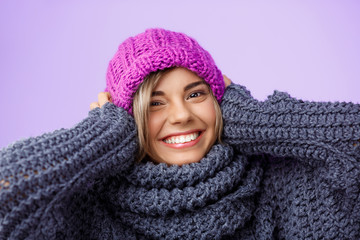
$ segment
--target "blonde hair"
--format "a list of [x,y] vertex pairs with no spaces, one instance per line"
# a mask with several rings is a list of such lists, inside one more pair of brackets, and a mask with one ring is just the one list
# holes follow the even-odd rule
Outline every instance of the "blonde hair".
[[[139,148],[138,161],[142,161],[148,153],[149,155],[151,151],[150,145],[150,141],[148,141],[149,135],[147,126],[148,126],[149,111],[150,101],[152,93],[160,79],[164,74],[174,69],[175,68],[168,68],[163,70],[159,70],[155,72],[150,73],[139,86],[134,96],[133,105],[133,111],[134,117],[137,127],[138,132]],[[221,143],[221,137],[223,128],[223,124],[222,113],[219,104],[214,95],[209,85],[206,83],[210,91],[212,99],[213,99],[216,117],[215,126],[215,131],[216,137],[219,143]]]

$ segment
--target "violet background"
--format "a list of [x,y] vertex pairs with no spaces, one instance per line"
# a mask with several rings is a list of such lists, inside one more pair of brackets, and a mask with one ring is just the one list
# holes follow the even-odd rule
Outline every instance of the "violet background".
[[1,105],[0,130],[0,149],[19,139],[35,136],[61,128],[70,128],[87,116],[90,103],[97,100],[97,94],[104,89],[107,64],[114,54],[119,44],[128,37],[139,33],[150,27],[161,27],[172,30],[184,32],[198,40],[202,46],[210,52],[221,70],[235,82],[246,86],[256,98],[263,100],[275,90],[285,91],[298,98],[319,101],[347,101],[360,102],[360,0],[282,1],[231,1],[194,0],[171,1],[167,0],[117,1],[74,0],[50,1],[0,0],[0,101]]

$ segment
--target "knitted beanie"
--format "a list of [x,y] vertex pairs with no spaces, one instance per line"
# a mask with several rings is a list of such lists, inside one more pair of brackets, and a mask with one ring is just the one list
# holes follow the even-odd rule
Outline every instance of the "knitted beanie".
[[209,53],[200,46],[197,41],[182,33],[175,32],[162,29],[148,29],[145,32],[129,38],[122,43],[118,48],[118,50],[110,61],[107,71],[105,91],[110,92],[114,104],[123,108],[132,115],[132,107],[133,97],[139,85],[147,75],[158,70],[174,67],[181,67],[189,69],[207,82],[210,86],[216,99],[220,102],[225,90],[222,72],[218,69]]

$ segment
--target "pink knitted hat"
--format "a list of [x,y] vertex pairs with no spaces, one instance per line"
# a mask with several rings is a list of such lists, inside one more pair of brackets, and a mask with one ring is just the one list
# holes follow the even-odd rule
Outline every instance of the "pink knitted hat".
[[106,79],[106,91],[110,92],[113,102],[117,106],[122,107],[132,115],[132,105],[133,97],[139,85],[149,73],[172,67],[183,67],[192,71],[207,82],[210,86],[219,104],[226,88],[225,87],[222,74],[215,64],[209,53],[205,50],[193,39],[182,33],[174,32],[162,29],[148,29],[145,32],[129,38],[122,43],[109,63]]

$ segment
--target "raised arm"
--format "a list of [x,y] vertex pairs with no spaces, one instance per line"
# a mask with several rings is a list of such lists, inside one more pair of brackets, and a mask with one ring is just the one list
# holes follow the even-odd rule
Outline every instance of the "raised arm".
[[289,155],[294,155],[290,152],[286,152],[287,145],[325,145],[355,157],[360,158],[359,154],[360,126],[360,105],[358,104],[339,102],[311,102],[299,100],[291,97],[286,93],[276,92],[266,100],[262,102],[254,99],[244,87],[236,84],[231,84],[227,89],[223,98],[222,105],[223,115],[225,124],[224,129],[224,140],[232,145],[234,145],[240,150],[249,153],[269,153]]
[[360,148],[359,144],[360,134],[360,104],[337,102],[311,102],[294,99],[285,93],[276,92],[265,101],[259,101],[253,98],[250,93],[243,86],[232,84],[226,89],[221,106],[223,112],[224,124],[223,140],[234,147],[238,151],[247,154],[268,154],[278,157],[292,157],[310,165],[323,166],[324,177],[336,182],[339,187],[354,186],[355,183],[359,183],[360,175]]
[[97,108],[89,112],[89,116],[73,128],[69,129],[63,129],[34,138],[30,138],[16,143],[0,151],[0,239],[6,238],[13,238],[17,239],[25,233],[34,230],[44,212],[63,197],[77,191],[84,191],[91,186],[95,178],[118,174],[127,169],[133,162],[137,147],[135,124],[132,117],[124,110],[110,103],[106,103],[102,108]]

